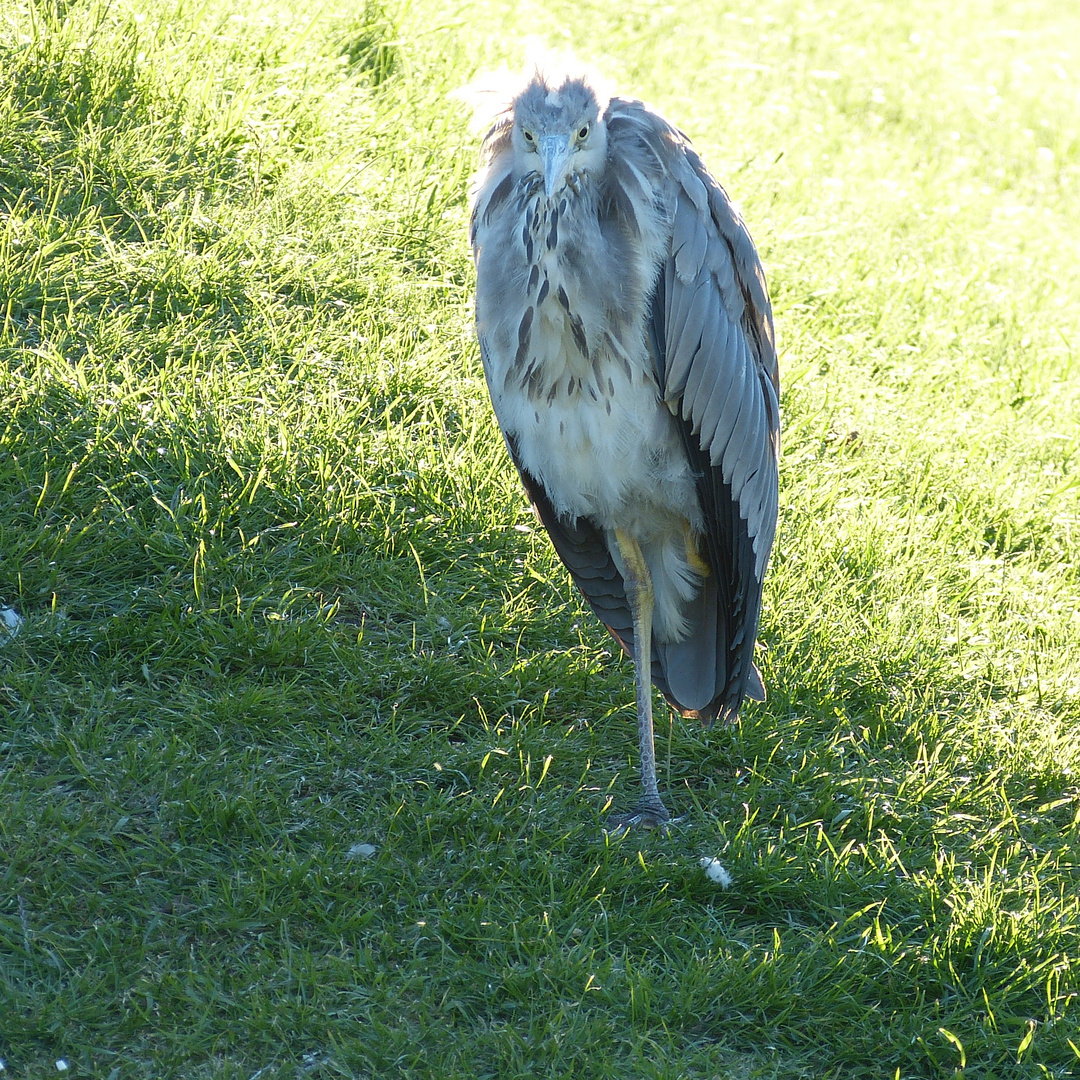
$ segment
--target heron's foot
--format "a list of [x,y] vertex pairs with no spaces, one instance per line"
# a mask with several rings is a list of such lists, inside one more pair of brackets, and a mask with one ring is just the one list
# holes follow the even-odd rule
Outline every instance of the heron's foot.
[[665,828],[672,820],[670,813],[659,800],[652,801],[643,799],[635,809],[631,811],[613,815],[609,818],[604,830],[608,835],[618,837],[623,836],[634,829],[643,829]]

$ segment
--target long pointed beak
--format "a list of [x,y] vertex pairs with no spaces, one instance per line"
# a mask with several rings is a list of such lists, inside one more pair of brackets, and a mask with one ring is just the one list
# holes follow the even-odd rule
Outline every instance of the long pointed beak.
[[545,193],[549,199],[566,179],[567,167],[572,151],[569,137],[549,135],[541,135],[538,140],[538,152],[542,162]]

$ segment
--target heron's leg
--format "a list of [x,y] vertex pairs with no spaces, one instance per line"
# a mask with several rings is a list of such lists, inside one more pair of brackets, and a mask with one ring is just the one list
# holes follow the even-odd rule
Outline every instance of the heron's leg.
[[635,681],[643,797],[640,811],[622,817],[618,824],[624,827],[641,824],[651,827],[668,821],[670,816],[660,797],[657,780],[652,709],[652,663],[651,652],[654,597],[651,574],[638,542],[624,530],[616,529],[615,537],[626,572],[624,583],[633,619]]
[[711,568],[706,558],[703,557],[698,548],[698,542],[687,520],[684,524],[684,539],[686,558],[688,563],[693,570],[703,578],[711,577]]

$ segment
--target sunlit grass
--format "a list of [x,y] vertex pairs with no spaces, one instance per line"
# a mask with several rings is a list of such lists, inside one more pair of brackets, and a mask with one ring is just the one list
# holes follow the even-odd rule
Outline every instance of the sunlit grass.
[[[0,648],[0,1052],[7,1075],[129,1076],[700,1077],[1068,1077],[1080,1064],[1077,997],[1080,720],[1080,370],[1080,16],[1051,1],[623,6],[596,3],[349,5],[78,3],[0,3],[0,602],[26,621]],[[466,197],[478,139],[450,92],[484,68],[524,60],[526,33],[574,50],[678,122],[743,207],[769,271],[781,336],[784,420],[781,526],[766,592],[760,661],[771,696],[730,731],[659,722],[660,777],[682,819],[673,832],[604,840],[604,807],[631,798],[637,781],[631,672],[574,593],[525,503],[490,415],[472,333]],[[701,856],[719,857],[734,881],[723,891],[701,871]]]

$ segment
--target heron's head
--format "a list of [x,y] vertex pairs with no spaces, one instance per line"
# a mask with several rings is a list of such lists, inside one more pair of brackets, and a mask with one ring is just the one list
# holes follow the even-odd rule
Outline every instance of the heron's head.
[[537,173],[543,180],[545,195],[549,198],[560,192],[570,178],[576,175],[601,172],[606,158],[607,136],[603,115],[606,104],[584,76],[551,77],[538,72],[512,102],[513,127],[512,140],[515,161],[522,174]]

